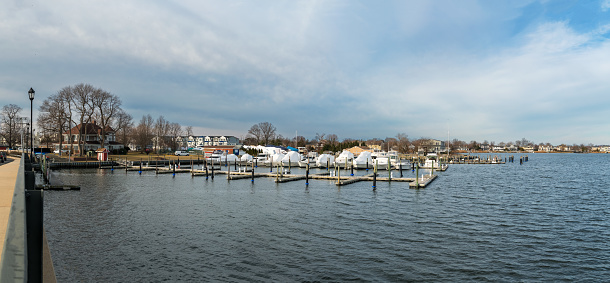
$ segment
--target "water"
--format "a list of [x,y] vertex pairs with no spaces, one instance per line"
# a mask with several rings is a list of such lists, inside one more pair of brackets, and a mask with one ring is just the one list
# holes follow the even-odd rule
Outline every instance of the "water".
[[[610,221],[609,196],[610,180],[607,174],[610,163],[610,155],[529,154],[530,161],[520,166],[518,162],[501,165],[453,165],[426,189],[409,189],[407,183],[378,182],[376,192],[371,189],[372,182],[361,182],[338,188],[331,181],[311,180],[307,189],[304,180],[276,185],[271,178],[263,178],[227,181],[225,175],[217,175],[214,181],[188,174],[165,175],[92,169],[58,171],[64,183],[82,185],[81,191],[45,191],[45,223],[58,281],[63,282],[88,282],[229,281],[233,282],[354,281],[604,281],[610,278]],[[258,168],[262,173],[269,168]]]

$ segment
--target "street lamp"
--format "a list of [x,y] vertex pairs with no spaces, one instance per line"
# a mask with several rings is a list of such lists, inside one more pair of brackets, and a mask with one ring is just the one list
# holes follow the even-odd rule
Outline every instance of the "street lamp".
[[30,101],[31,101],[31,121],[30,119],[31,127],[31,145],[30,143],[31,148],[31,152],[32,156],[34,154],[33,139],[33,103],[35,92],[32,87],[28,92]]

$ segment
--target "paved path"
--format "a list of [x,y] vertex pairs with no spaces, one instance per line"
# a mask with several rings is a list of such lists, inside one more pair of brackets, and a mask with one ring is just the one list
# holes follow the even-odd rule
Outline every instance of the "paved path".
[[1,255],[4,245],[7,226],[16,182],[20,161],[20,160],[9,156],[7,162],[0,164],[0,262],[1,260]]

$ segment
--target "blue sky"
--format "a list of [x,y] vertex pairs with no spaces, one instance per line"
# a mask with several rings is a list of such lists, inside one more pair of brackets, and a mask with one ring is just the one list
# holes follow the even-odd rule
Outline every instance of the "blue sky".
[[525,138],[534,142],[610,144],[610,1],[198,1],[32,1],[0,0],[0,104],[15,103],[28,110],[27,90],[32,86],[36,91],[35,108],[48,96],[69,85],[88,83],[120,96],[125,109],[138,121],[145,114],[164,115],[167,120],[193,126],[196,134],[227,134],[242,137],[254,123],[269,121],[285,136],[301,135],[312,139],[316,133],[337,134],[339,138],[383,138],[405,133],[411,138],[424,137],[446,139],[448,131],[451,139],[504,142]]

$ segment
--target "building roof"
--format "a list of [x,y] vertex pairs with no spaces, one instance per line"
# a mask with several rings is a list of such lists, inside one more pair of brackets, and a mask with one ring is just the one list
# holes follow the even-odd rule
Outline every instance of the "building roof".
[[[82,134],[89,135],[101,135],[102,131],[102,128],[94,121],[91,123],[84,123],[84,126],[82,128]],[[81,133],[81,127],[83,124],[80,124],[67,131],[62,134],[69,135],[67,134],[76,135]],[[111,127],[107,126],[105,130],[106,134],[110,132],[114,132],[114,131]]]

